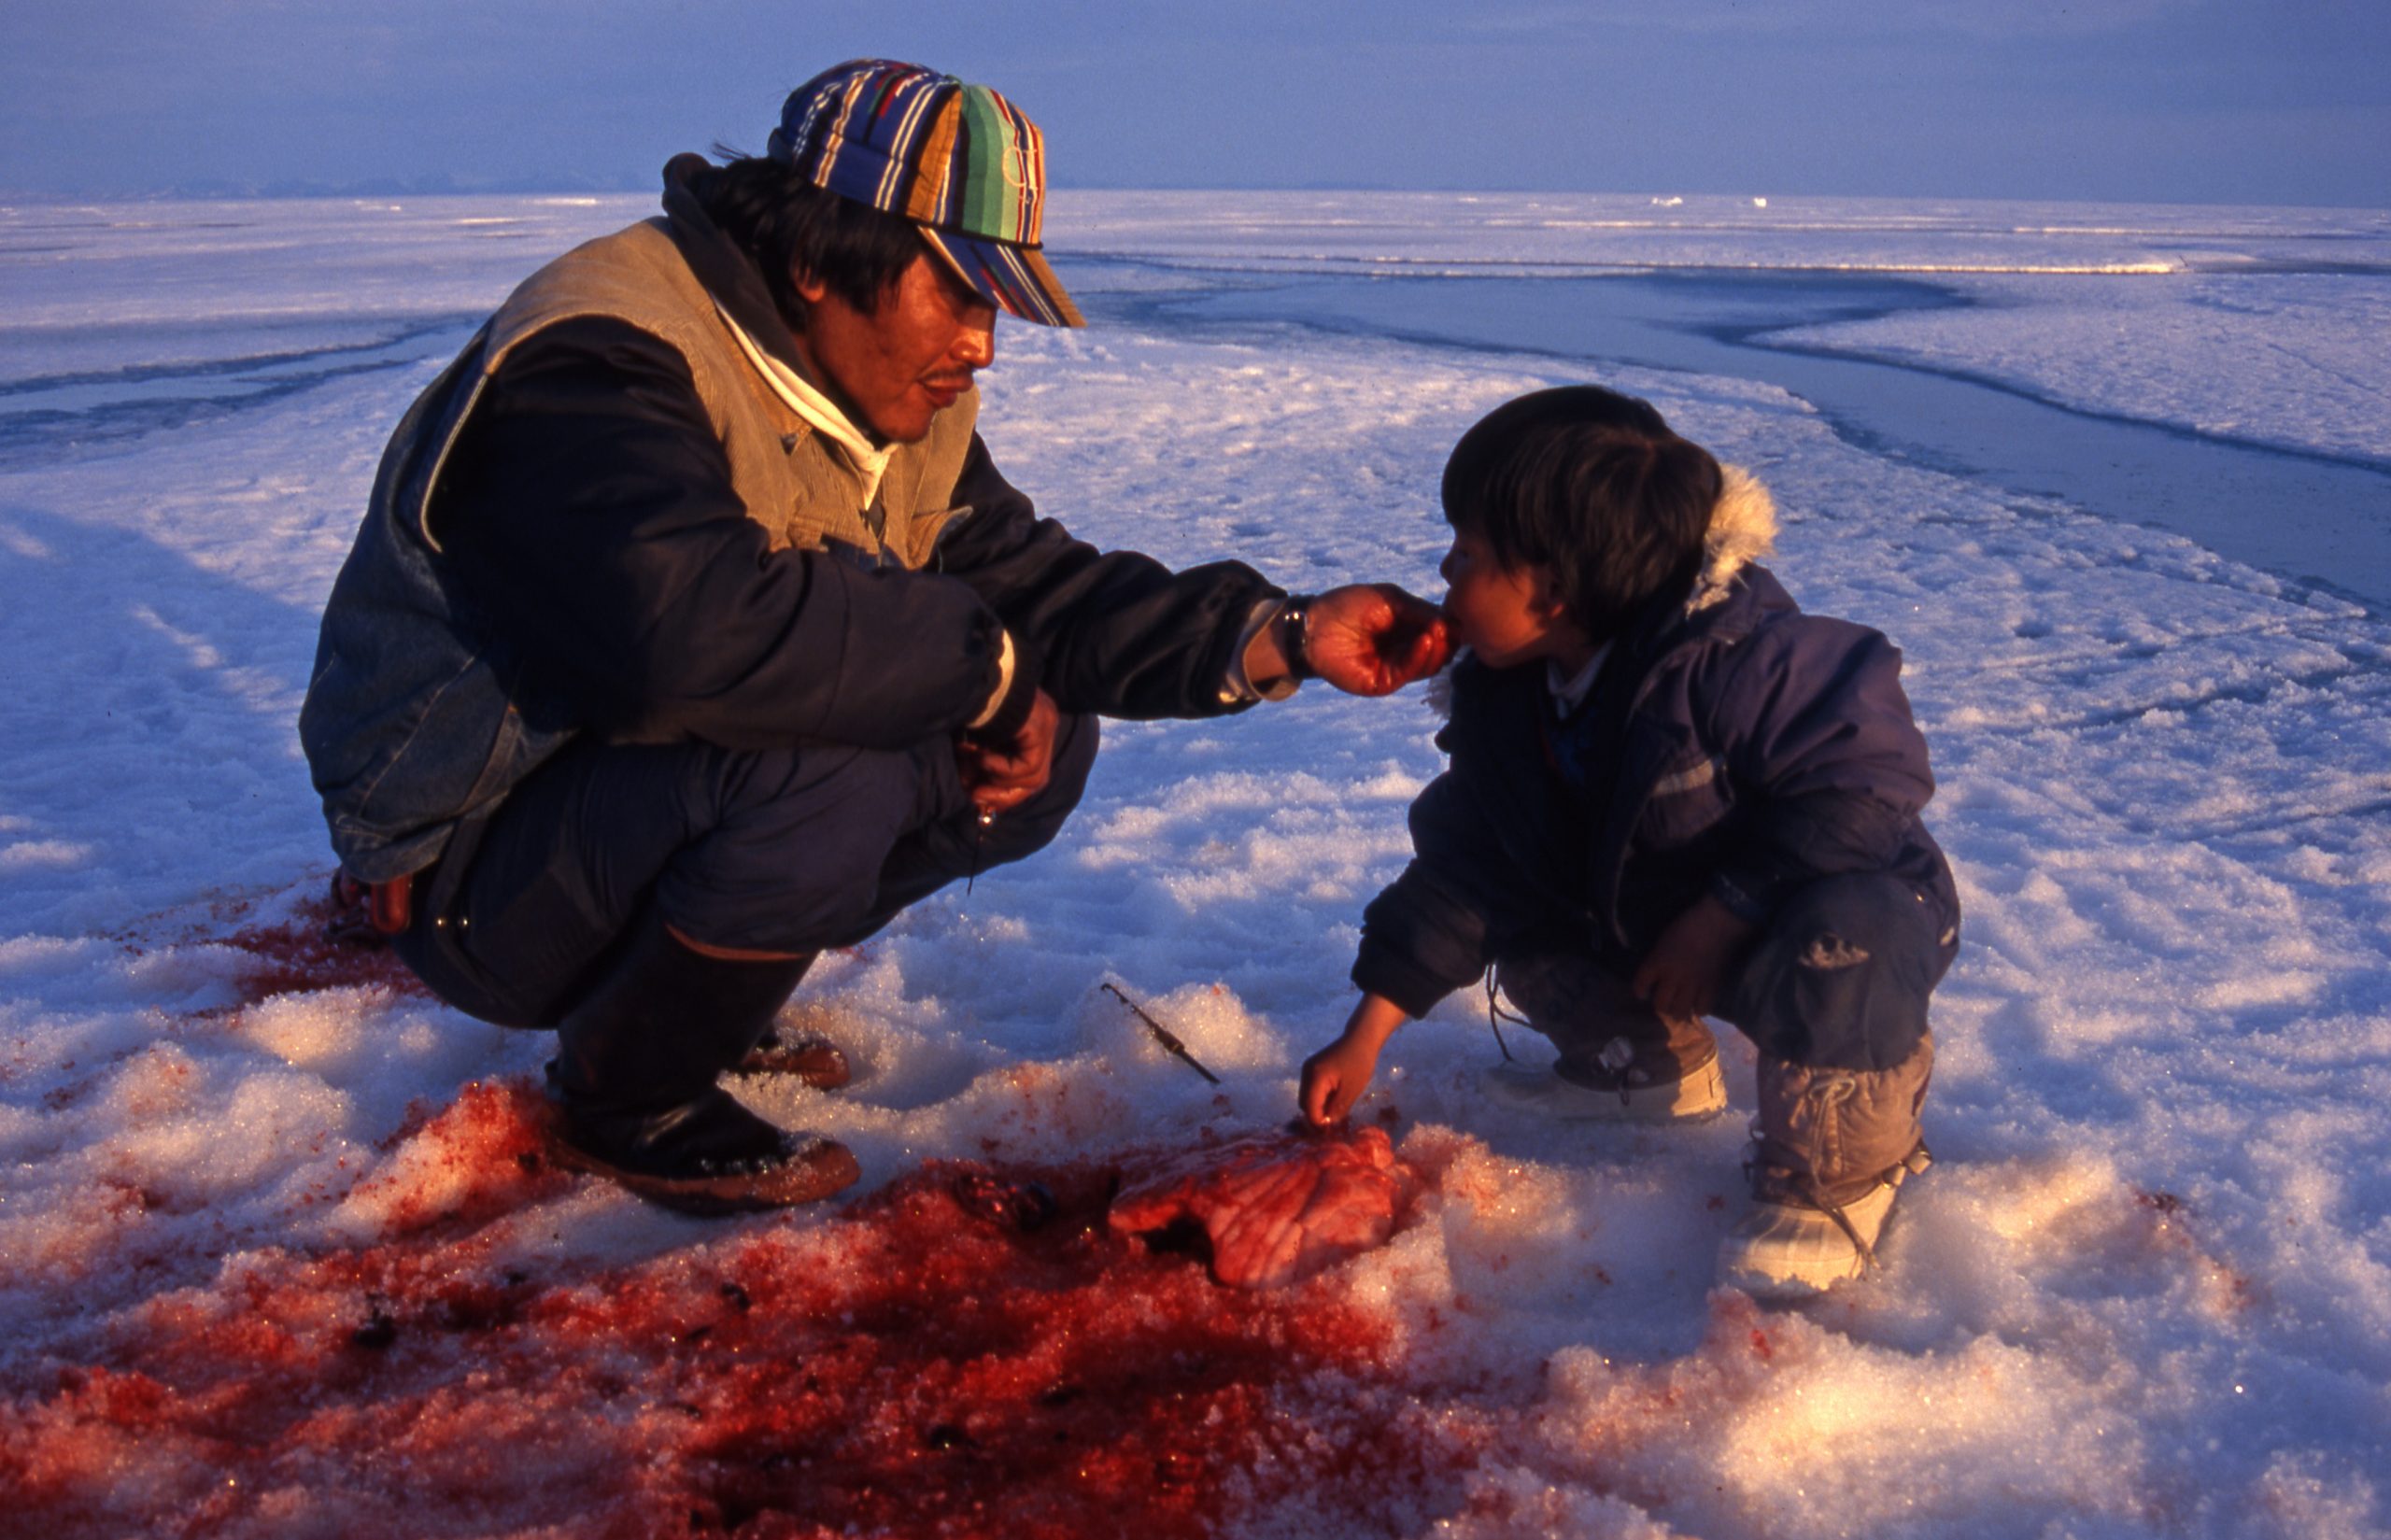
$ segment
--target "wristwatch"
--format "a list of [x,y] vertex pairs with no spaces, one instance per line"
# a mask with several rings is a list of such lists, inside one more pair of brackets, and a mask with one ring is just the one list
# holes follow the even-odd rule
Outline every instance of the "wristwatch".
[[1290,595],[1283,602],[1272,624],[1276,629],[1276,638],[1290,678],[1297,682],[1318,677],[1306,654],[1305,647],[1309,611],[1316,596]]

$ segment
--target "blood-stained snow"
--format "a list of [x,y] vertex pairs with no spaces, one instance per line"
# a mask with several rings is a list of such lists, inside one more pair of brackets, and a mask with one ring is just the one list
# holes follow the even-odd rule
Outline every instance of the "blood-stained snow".
[[[1967,944],[1938,997],[1932,1171],[1904,1190],[1876,1275],[1812,1306],[1769,1310],[1709,1285],[1716,1241],[1737,1214],[1750,1051],[1725,1042],[1733,1116],[1685,1130],[1520,1124],[1473,1090],[1497,1049],[1476,995],[1399,1032],[1361,1114],[1420,1184],[1384,1241],[1290,1287],[1238,1292],[1104,1223],[1120,1186],[1285,1125],[1297,1064],[1342,1023],[1359,909],[1406,859],[1405,805],[1438,767],[1421,692],[1367,703],[1321,690],[1214,724],[1112,724],[1084,806],[1052,851],[928,902],[810,976],[792,1010],[851,1054],[850,1088],[743,1083],[760,1110],[852,1145],[865,1179],[839,1204],[730,1222],[669,1215],[545,1160],[534,1088],[548,1042],[448,1011],[383,955],[323,943],[324,841],[292,731],[321,606],[389,425],[509,283],[556,249],[647,213],[638,199],[22,206],[1,211],[0,447],[0,1533],[37,1535],[1232,1534],[1249,1536],[2366,1536],[2391,1519],[2391,617],[2195,543],[1911,459],[1757,381],[1263,323],[1181,327],[1168,301],[1300,273],[1790,269],[1913,274],[1978,303],[1833,323],[1813,339],[2032,389],[2071,403],[2360,459],[2383,457],[2384,217],[2367,213],[1561,200],[1075,193],[1052,225],[1096,328],[1002,331],[985,431],[1007,473],[1080,534],[1188,563],[1233,553],[1295,589],[1373,577],[1437,592],[1436,472],[1460,430],[1512,393],[1589,376],[1650,396],[1678,427],[1768,481],[1786,518],[1774,568],[1806,605],[1881,626],[1900,643],[1942,787],[1929,815],[1960,873]],[[1222,1078],[1211,1086],[1157,1046],[1105,984],[1134,996]],[[2329,244],[2335,274],[2290,270]]]

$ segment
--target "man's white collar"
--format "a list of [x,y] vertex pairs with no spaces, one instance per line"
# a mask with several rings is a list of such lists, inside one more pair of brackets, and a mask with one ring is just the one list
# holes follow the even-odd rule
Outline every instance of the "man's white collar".
[[717,301],[717,309],[743,353],[784,403],[842,452],[863,483],[862,506],[871,505],[896,445],[878,446],[828,397],[785,364],[767,354]]

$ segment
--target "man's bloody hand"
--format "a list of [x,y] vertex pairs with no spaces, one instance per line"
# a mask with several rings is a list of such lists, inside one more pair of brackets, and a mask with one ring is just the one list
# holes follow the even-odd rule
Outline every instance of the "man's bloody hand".
[[1431,676],[1445,665],[1451,646],[1440,609],[1394,585],[1350,585],[1324,592],[1312,600],[1306,622],[1305,659],[1319,676],[1346,692],[1368,697],[1389,694],[1416,680]]
[[974,805],[990,816],[1012,809],[1043,788],[1050,778],[1061,714],[1054,699],[1040,688],[1022,727],[1009,742],[992,742],[966,733],[956,742],[957,775]]

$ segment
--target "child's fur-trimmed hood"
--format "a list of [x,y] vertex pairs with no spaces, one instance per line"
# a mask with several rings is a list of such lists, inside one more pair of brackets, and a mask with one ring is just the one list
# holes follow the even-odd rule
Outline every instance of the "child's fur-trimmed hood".
[[1774,500],[1766,487],[1750,471],[1721,461],[1721,491],[1712,512],[1705,538],[1705,561],[1687,602],[1685,613],[1691,616],[1723,601],[1736,572],[1770,553],[1777,527]]

